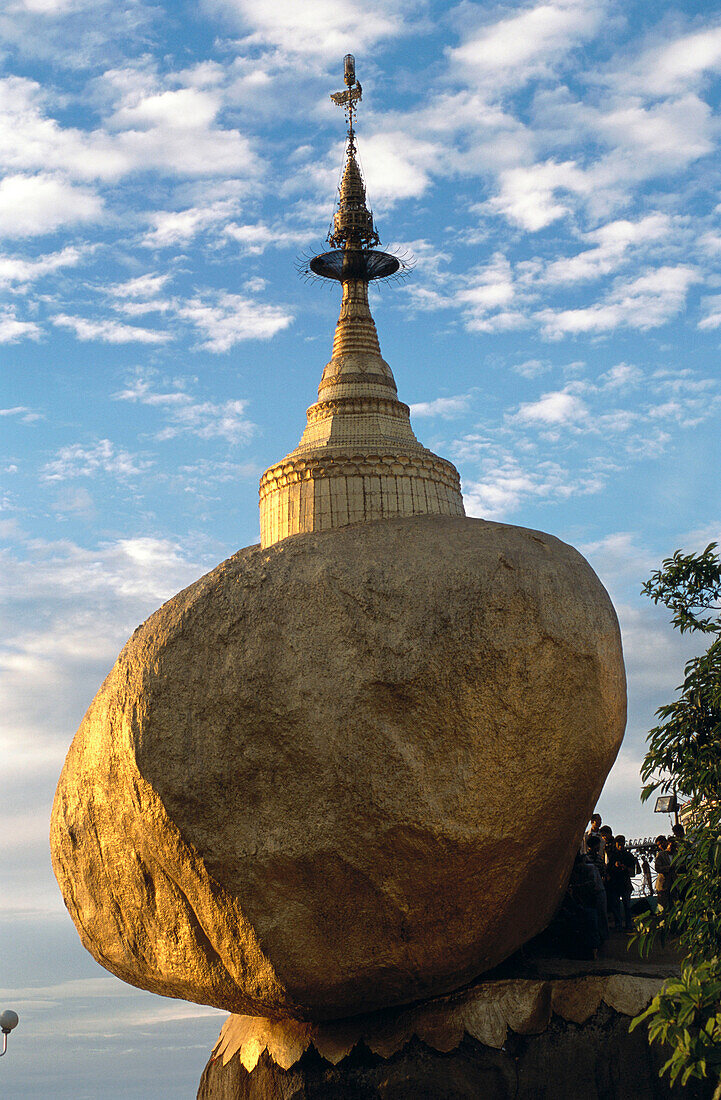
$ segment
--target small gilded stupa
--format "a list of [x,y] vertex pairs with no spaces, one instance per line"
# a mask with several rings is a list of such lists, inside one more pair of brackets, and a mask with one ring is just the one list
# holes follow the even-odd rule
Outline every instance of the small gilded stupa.
[[330,529],[378,519],[429,514],[464,516],[458,471],[450,462],[432,453],[418,441],[411,426],[409,407],[400,401],[391,369],[382,357],[376,329],[368,304],[368,283],[396,274],[401,266],[397,257],[377,249],[379,238],[366,199],[365,186],[356,156],[354,114],[363,91],[356,79],[353,55],[345,56],[345,91],[332,94],[332,101],[345,108],[348,125],[345,166],[339,190],[338,206],[327,240],[333,249],[310,260],[309,269],[315,275],[341,282],[342,300],[330,362],[325,366],[318,390],[318,401],[307,410],[307,424],[297,448],[264,472],[260,482],[261,546],[266,547],[294,534]]

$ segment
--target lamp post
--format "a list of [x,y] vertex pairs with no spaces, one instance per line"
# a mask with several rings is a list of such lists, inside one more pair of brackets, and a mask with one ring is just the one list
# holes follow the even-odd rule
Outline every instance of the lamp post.
[[654,812],[659,813],[666,813],[674,815],[674,824],[678,824],[678,803],[675,791],[673,794],[659,796],[656,800]]
[[7,1051],[7,1037],[14,1028],[18,1025],[19,1019],[18,1015],[12,1010],[8,1009],[0,1013],[0,1029],[3,1038],[2,1045],[2,1050],[0,1053],[0,1057],[4,1055]]

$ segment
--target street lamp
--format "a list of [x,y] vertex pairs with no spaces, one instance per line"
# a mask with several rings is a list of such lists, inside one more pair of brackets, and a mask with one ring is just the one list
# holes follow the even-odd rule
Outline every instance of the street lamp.
[[12,1010],[8,1009],[0,1013],[0,1030],[3,1036],[2,1049],[0,1053],[0,1057],[6,1053],[7,1049],[7,1037],[14,1028],[18,1025],[19,1019],[17,1013]]
[[675,824],[678,824],[678,803],[676,794],[674,793],[669,795],[665,795],[657,797],[654,809],[654,812],[661,813],[673,814],[675,818]]

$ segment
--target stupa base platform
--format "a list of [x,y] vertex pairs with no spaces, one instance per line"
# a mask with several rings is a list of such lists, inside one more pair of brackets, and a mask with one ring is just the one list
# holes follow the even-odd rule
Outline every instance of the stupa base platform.
[[629,956],[628,962],[615,962],[626,937],[618,937],[617,948],[595,963],[567,960],[527,960],[522,969],[538,977],[498,977],[423,1003],[319,1025],[294,1021],[276,1021],[244,1016],[229,1016],[201,1080],[197,1100],[509,1100],[702,1100],[710,1100],[713,1086],[693,1085],[672,1087],[657,1074],[668,1056],[658,1046],[650,1047],[643,1026],[629,1035],[630,1018],[644,1009],[675,967],[669,959],[647,963]]

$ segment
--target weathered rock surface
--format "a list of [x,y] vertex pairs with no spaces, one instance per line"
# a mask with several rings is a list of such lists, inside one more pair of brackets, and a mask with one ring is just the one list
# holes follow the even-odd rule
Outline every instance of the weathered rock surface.
[[[714,1083],[691,1082],[673,1087],[658,1074],[669,1053],[659,1045],[650,1046],[643,1026],[629,1035],[629,1019],[643,1011],[669,978],[678,975],[682,961],[677,952],[656,946],[649,961],[626,951],[627,939],[620,934],[607,944],[600,961],[574,961],[540,956],[538,942],[502,968],[508,976],[481,980],[451,994],[411,1005],[382,1010],[350,1019],[313,1023],[233,1015],[227,1018],[201,1079],[197,1100],[328,1100],[345,1097],[357,1100],[619,1100],[711,1100]],[[546,977],[517,977],[513,972],[546,971]]]
[[582,556],[551,536],[467,518],[421,516],[299,536],[267,548],[244,549],[162,607],[134,633],[89,709],[68,755],[54,804],[51,835],[55,872],[84,944],[104,966],[125,980],[156,992],[257,1015],[325,1019],[406,1002],[455,988],[491,967],[546,925],[565,885],[579,836],[619,747],[625,722],[625,682],[617,620],[606,592]]
[[230,1015],[223,1025],[211,1061],[227,1067],[236,1057],[247,1072],[252,1074],[266,1050],[272,1063],[288,1071],[312,1048],[331,1065],[338,1065],[362,1044],[372,1053],[388,1060],[415,1037],[442,1054],[456,1049],[466,1035],[487,1047],[499,1050],[507,1045],[510,1034],[527,1035],[544,1033],[555,1017],[580,1025],[585,1023],[604,1005],[628,1017],[640,1014],[664,985],[665,979],[614,972],[585,974],[563,979],[497,979],[480,981],[451,994],[406,1006],[386,1009],[345,1020],[311,1023],[288,1019],[275,1021],[253,1016]]
[[443,1052],[415,1036],[386,1059],[361,1044],[335,1066],[311,1048],[288,1071],[281,1068],[265,1051],[253,1071],[247,1071],[237,1056],[226,1063],[210,1060],[202,1076],[196,1100],[442,1100],[712,1100],[713,1082],[689,1081],[686,1086],[669,1084],[668,1074],[659,1079],[659,1071],[668,1056],[662,1047],[649,1045],[642,1026],[629,1035],[629,1018],[603,1004],[583,1025],[575,1025],[555,1016],[542,1034],[510,1034],[503,1049],[495,1049],[466,1034],[455,1048]]

